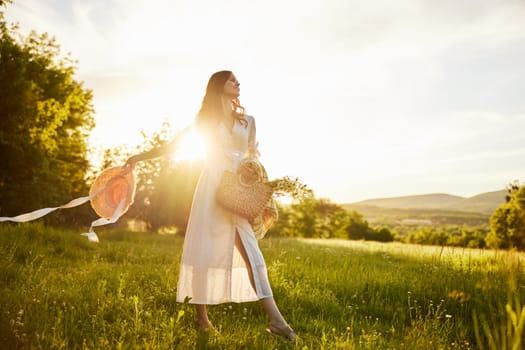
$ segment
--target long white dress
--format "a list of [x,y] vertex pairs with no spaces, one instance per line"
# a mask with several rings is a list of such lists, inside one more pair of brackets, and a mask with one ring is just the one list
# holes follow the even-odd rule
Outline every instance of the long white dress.
[[[255,122],[253,117],[246,116],[248,125],[235,121],[231,131],[222,123],[219,124],[215,137],[209,147],[203,171],[200,177],[195,191],[184,242],[177,292],[177,302],[188,301],[194,304],[218,304],[228,302],[243,302],[252,301],[273,296],[268,278],[266,265],[252,228],[247,220],[224,209],[216,201],[216,191],[224,170],[236,170],[239,164],[250,147],[255,147]],[[253,273],[255,291],[251,285],[246,264],[235,244],[235,235],[237,231],[247,254]]]

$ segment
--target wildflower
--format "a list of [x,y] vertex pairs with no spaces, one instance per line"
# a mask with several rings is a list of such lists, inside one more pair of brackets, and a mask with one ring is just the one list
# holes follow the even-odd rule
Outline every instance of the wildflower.
[[294,198],[306,198],[311,197],[313,193],[311,189],[310,189],[297,178],[293,178],[286,176],[281,178],[270,181],[268,183],[273,190],[273,195],[277,197],[281,196],[286,195],[290,196]]

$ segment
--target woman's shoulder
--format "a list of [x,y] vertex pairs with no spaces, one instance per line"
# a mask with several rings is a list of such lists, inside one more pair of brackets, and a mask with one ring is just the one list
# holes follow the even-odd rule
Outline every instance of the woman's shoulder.
[[255,118],[251,115],[245,114],[244,117],[248,122],[249,123],[253,123],[255,122]]

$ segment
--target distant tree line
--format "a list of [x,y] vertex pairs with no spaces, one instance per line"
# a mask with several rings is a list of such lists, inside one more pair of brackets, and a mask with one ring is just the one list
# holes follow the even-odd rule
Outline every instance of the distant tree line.
[[401,236],[397,236],[399,241],[407,243],[431,245],[450,246],[473,248],[483,248],[487,247],[485,239],[489,230],[484,226],[476,227],[472,227],[464,225],[447,225],[445,226],[431,226],[419,227],[408,229],[406,234]]
[[333,203],[327,199],[319,199],[315,198],[306,198],[288,205],[279,205],[279,219],[269,230],[268,235],[290,237],[315,238],[331,238],[361,240],[372,240],[376,241],[389,242],[395,239],[389,230],[385,228],[372,228],[362,215],[355,211],[351,211],[344,209],[341,205]]
[[431,226],[411,228],[403,228],[404,233],[401,237],[396,230],[392,230],[399,240],[409,243],[456,246],[476,248],[507,249],[513,249],[519,251],[525,251],[525,185],[520,185],[517,181],[507,186],[507,191],[506,202],[495,210],[491,217],[488,225],[468,226],[451,225],[441,226]]

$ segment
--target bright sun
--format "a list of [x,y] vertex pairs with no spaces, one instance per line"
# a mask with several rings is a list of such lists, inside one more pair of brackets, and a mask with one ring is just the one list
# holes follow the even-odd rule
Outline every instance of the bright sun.
[[206,143],[204,137],[193,128],[181,138],[179,145],[173,156],[174,159],[179,161],[182,160],[196,160],[203,159],[206,154]]

